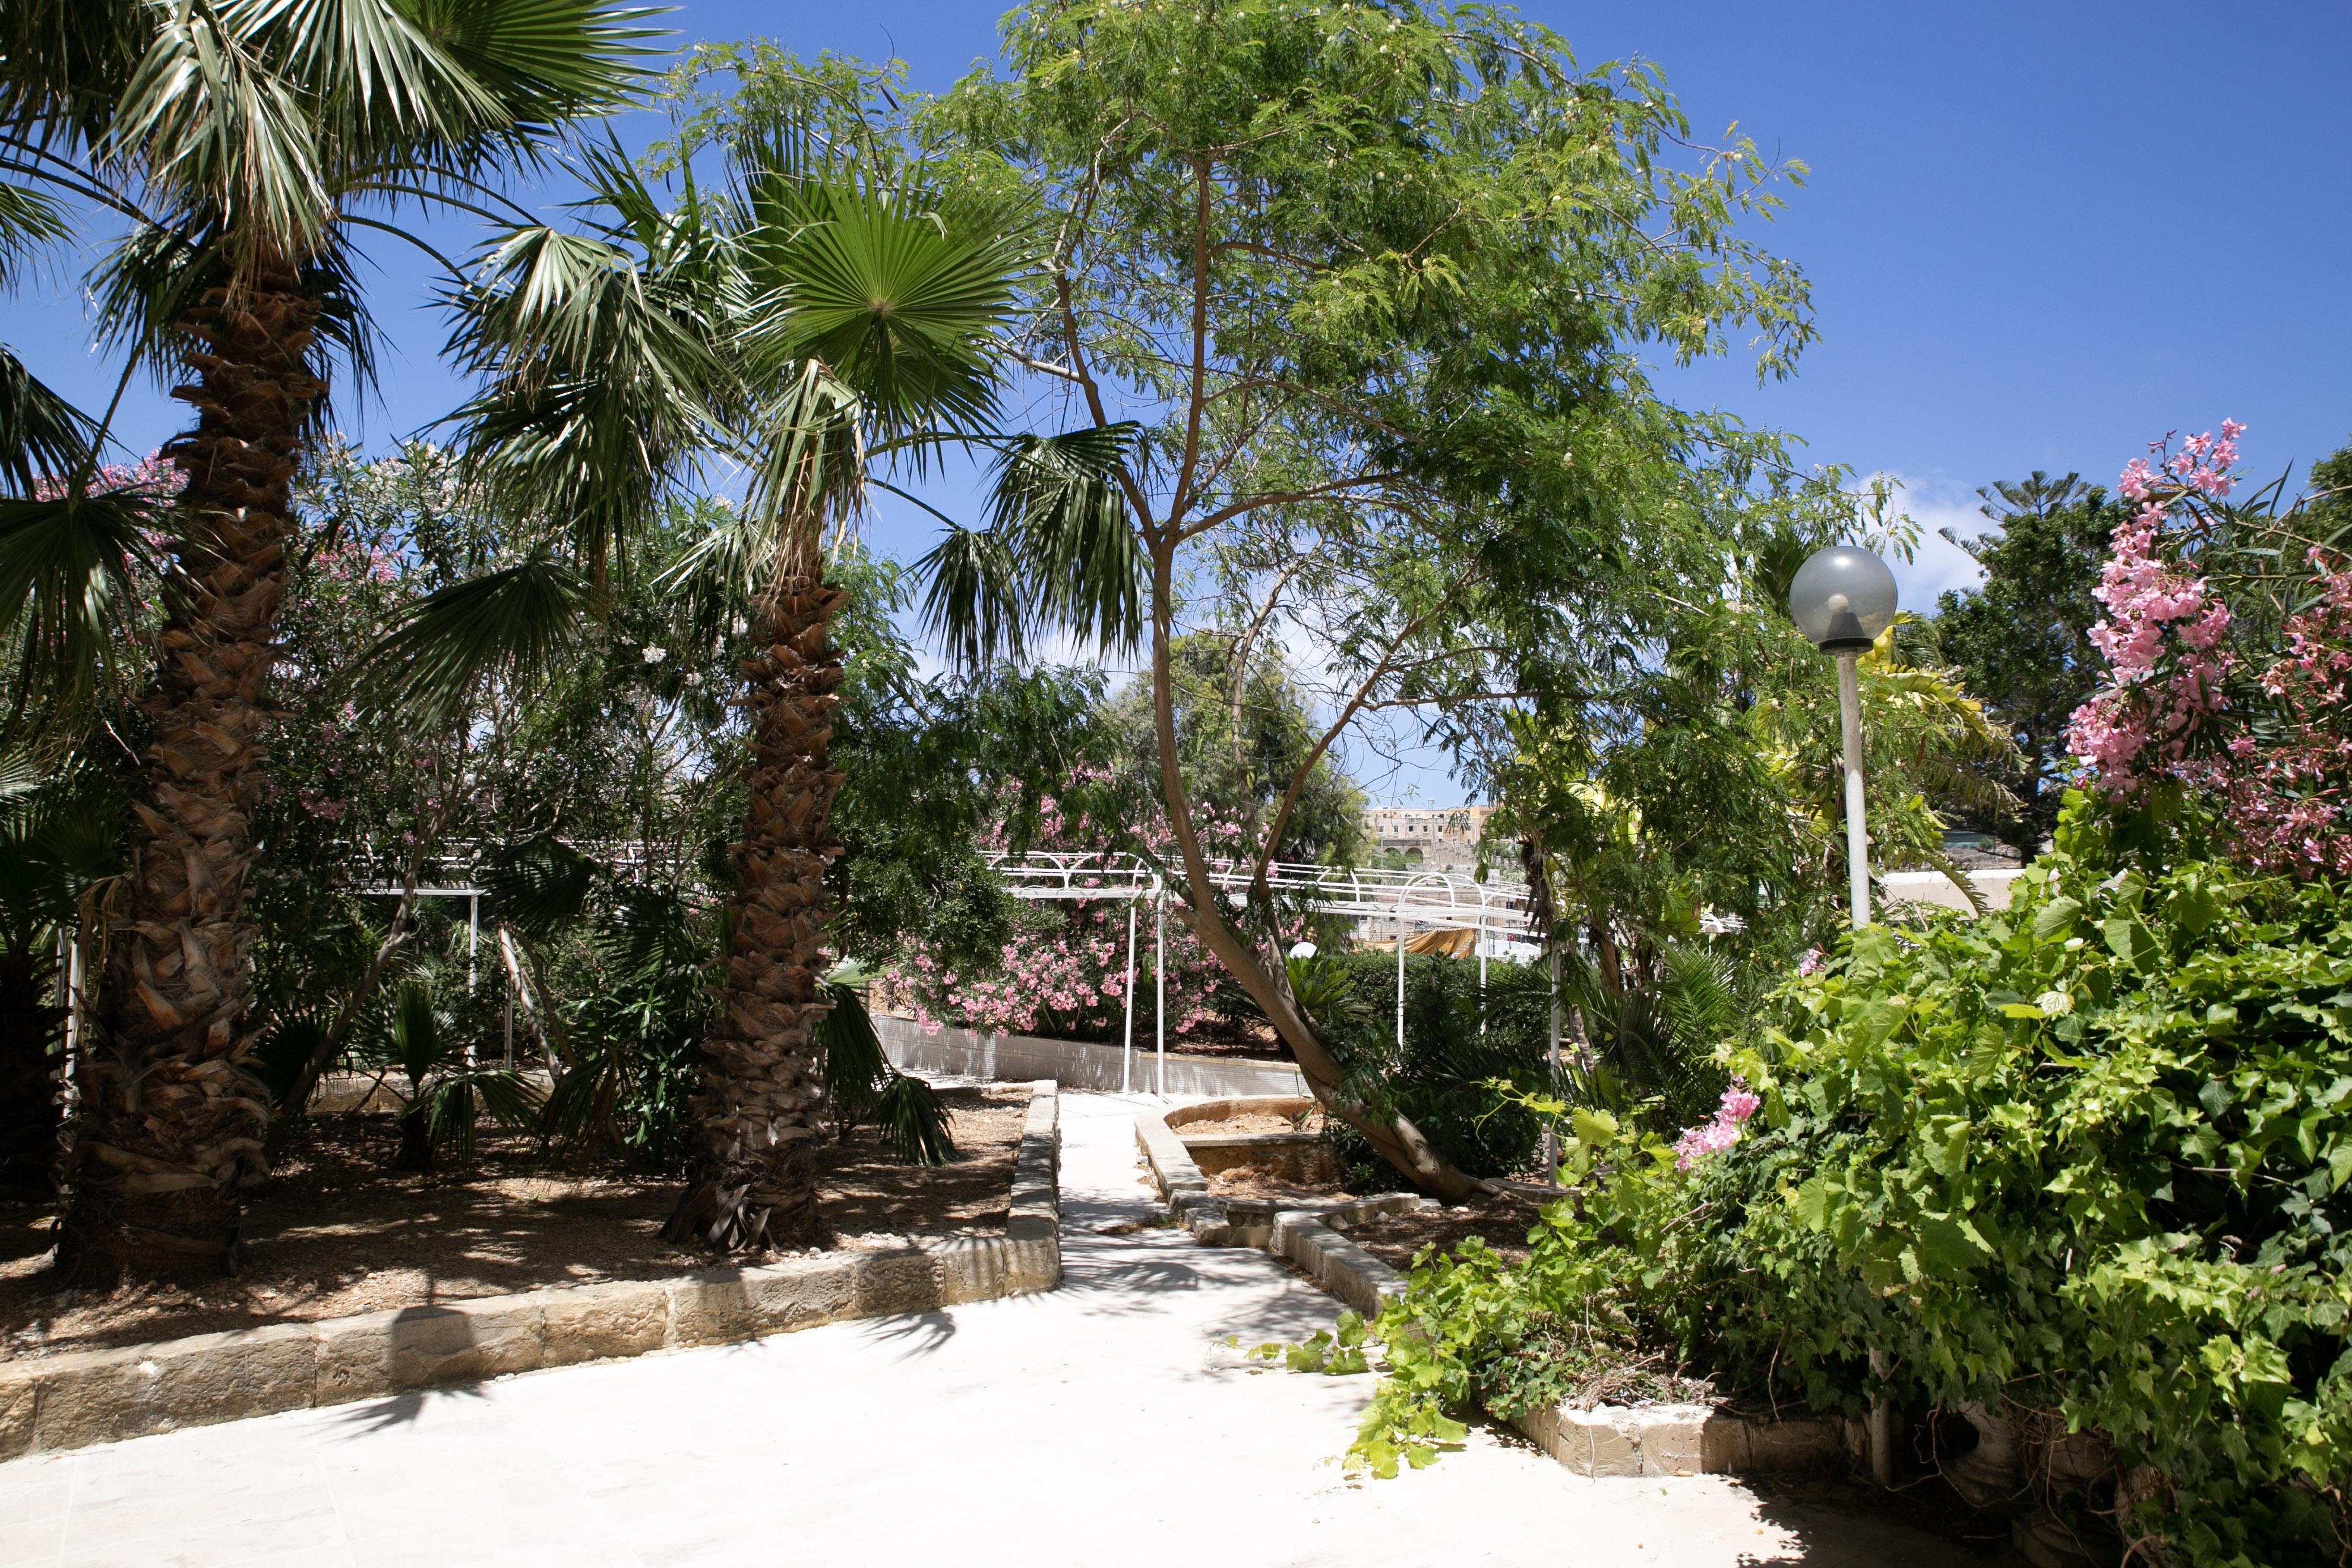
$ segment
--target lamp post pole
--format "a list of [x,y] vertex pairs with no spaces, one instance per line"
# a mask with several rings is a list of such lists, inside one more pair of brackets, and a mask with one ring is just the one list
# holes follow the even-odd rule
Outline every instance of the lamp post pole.
[[1868,857],[1856,652],[1841,650],[1836,656],[1842,734],[1850,898],[1853,925],[1857,929],[1870,925]]
[[[1810,640],[1836,661],[1841,721],[1851,916],[1854,930],[1870,925],[1869,879],[1857,659],[1895,619],[1898,587],[1885,563],[1868,552],[1848,546],[1835,546],[1814,552],[1800,568],[1790,586],[1790,612]],[[1891,1365],[1883,1348],[1872,1347],[1867,1353],[1871,1374],[1883,1389],[1872,1405],[1869,1426],[1874,1478],[1885,1488],[1895,1482],[1895,1419],[1893,1405],[1883,1391]]]
[[[1868,863],[1856,652],[1841,650],[1836,656],[1841,713],[1852,924],[1857,931],[1871,924]],[[1896,1484],[1895,1411],[1883,1394],[1874,1402],[1868,1416],[1874,1479],[1885,1489]],[[1889,1369],[1885,1352],[1874,1346],[1867,1354],[1873,1375],[1883,1379]]]

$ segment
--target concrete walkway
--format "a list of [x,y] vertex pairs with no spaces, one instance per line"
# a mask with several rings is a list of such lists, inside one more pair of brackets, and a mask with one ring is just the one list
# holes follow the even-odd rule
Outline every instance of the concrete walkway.
[[1154,1213],[1129,1131],[1141,1098],[1071,1094],[1064,1097],[1066,1282],[1059,1291],[915,1317],[835,1325],[761,1342],[533,1374],[483,1385],[247,1421],[0,1466],[0,1568],[584,1568],[822,1564],[1061,1565],[1519,1564],[1958,1564],[1957,1552],[1894,1528],[1786,1509],[1718,1477],[1652,1481],[1577,1479],[1538,1454],[1483,1435],[1429,1470],[1388,1482],[1350,1482],[1338,1467],[1371,1382],[1247,1370],[1226,1343],[1296,1338],[1331,1320],[1335,1304],[1263,1253],[1202,1248],[1179,1232],[1099,1233]]

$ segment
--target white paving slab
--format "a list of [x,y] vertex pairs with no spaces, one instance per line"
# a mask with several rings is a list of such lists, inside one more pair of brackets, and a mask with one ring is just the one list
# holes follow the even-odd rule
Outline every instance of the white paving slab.
[[1905,1531],[1770,1504],[1727,1478],[1622,1480],[1578,1479],[1532,1449],[1483,1435],[1432,1468],[1389,1482],[1350,1482],[1338,1466],[1371,1383],[1244,1370],[1224,1342],[1294,1338],[1329,1322],[1337,1304],[1262,1252],[1202,1248],[1181,1232],[1099,1233],[1155,1212],[1133,1145],[1132,1121],[1146,1098],[1071,1093],[1063,1098],[1066,1283],[1061,1290],[912,1317],[839,1324],[762,1342],[619,1362],[194,1430],[0,1466],[0,1568],[723,1568],[736,1564],[1163,1565],[1688,1564],[1959,1564],[1959,1552]]

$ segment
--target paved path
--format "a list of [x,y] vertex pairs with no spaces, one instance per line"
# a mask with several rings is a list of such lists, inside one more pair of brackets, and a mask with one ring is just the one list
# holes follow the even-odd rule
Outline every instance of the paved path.
[[1066,1284],[1057,1292],[901,1319],[840,1324],[751,1343],[527,1375],[478,1386],[269,1417],[0,1466],[0,1568],[618,1568],[899,1564],[1228,1568],[1324,1563],[1362,1568],[1507,1562],[1516,1565],[1958,1564],[1949,1550],[1886,1527],[1790,1511],[1718,1477],[1649,1481],[1576,1479],[1543,1457],[1483,1435],[1432,1468],[1388,1482],[1349,1482],[1337,1467],[1370,1382],[1245,1370],[1225,1342],[1294,1338],[1330,1321],[1332,1301],[1261,1252],[1202,1249],[1179,1232],[1098,1233],[1153,1212],[1130,1136],[1140,1097],[1064,1096]]

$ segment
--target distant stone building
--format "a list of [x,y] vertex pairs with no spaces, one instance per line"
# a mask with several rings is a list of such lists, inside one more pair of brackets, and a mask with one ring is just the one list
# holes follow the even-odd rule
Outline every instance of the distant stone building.
[[1400,853],[1408,860],[1430,870],[1468,869],[1475,865],[1476,847],[1494,806],[1467,805],[1450,808],[1370,807],[1362,815],[1364,835],[1378,850]]

